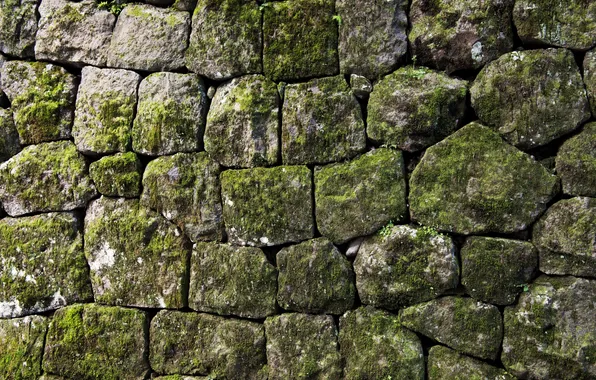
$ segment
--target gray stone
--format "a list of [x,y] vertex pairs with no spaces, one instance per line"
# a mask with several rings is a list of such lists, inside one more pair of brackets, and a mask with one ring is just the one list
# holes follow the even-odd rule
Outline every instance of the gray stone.
[[354,95],[360,99],[367,99],[373,90],[373,86],[371,82],[365,77],[360,75],[354,74],[350,74],[350,86]]
[[587,52],[584,58],[583,65],[583,78],[587,94],[591,107],[592,115],[596,115],[596,50],[592,50]]
[[19,152],[20,150],[19,136],[14,123],[11,109],[0,109],[0,162],[6,161]]
[[570,195],[596,197],[596,123],[590,123],[585,125],[580,133],[564,142],[559,149],[556,158],[555,165],[557,174],[561,179],[563,192]]
[[89,168],[90,176],[100,194],[107,196],[132,198],[140,196],[141,190],[142,166],[141,162],[135,153],[128,152],[104,157],[97,161],[92,163]]
[[40,316],[29,316],[21,319],[4,320],[0,320],[0,376],[4,379],[35,379],[41,375],[41,364],[44,346],[44,341],[47,330],[47,319]]
[[429,352],[428,361],[428,380],[460,380],[467,379],[500,380],[513,380],[515,378],[502,369],[490,365],[485,362],[460,354],[455,351],[443,346],[438,345],[432,347]]
[[37,17],[36,15],[38,0],[2,0],[0,3],[0,52],[21,58],[32,58],[34,55],[35,37],[37,32]]

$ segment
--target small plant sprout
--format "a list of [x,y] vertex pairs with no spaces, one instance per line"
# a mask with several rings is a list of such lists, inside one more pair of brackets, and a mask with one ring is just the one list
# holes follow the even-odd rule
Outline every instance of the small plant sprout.
[[394,227],[394,223],[393,220],[390,220],[387,224],[380,229],[378,233],[383,239],[387,238],[391,233],[392,228]]
[[338,23],[338,26],[341,26],[342,24],[342,19],[340,15],[335,15],[331,17],[333,18],[332,19]]

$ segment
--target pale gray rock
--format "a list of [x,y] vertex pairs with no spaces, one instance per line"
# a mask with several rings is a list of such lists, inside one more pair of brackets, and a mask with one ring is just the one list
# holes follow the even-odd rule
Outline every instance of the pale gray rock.
[[2,0],[0,3],[0,51],[5,54],[21,58],[32,58],[34,55],[35,37],[37,32],[37,17],[36,13],[38,0]]

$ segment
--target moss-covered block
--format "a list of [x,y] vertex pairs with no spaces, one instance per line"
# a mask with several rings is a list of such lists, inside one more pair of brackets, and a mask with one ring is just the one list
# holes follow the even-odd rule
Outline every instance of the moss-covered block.
[[3,109],[0,108],[0,162],[6,161],[19,152],[20,150],[19,136],[14,123],[12,112],[11,110]]
[[317,226],[323,236],[327,237],[336,244],[341,244],[355,237],[367,235],[376,231],[391,220],[403,220],[407,212],[406,199],[406,188],[403,158],[401,152],[389,149],[382,148],[367,153],[351,161],[319,167],[315,168],[315,194]]
[[512,380],[516,378],[501,368],[495,367],[485,362],[461,354],[444,346],[436,345],[429,350],[428,363],[428,380],[451,380],[470,379],[479,380],[483,379],[488,380]]
[[132,198],[140,195],[141,191],[142,163],[134,152],[128,152],[126,153],[118,153],[112,156],[106,156],[91,164],[89,168],[90,176],[100,194],[107,196]]
[[20,319],[4,320],[0,320],[0,379],[5,380],[15,379],[13,380],[37,379],[41,374],[41,364],[48,321],[47,318],[39,316],[28,316]]
[[546,208],[547,204],[559,190],[558,178],[530,156],[520,151],[503,141],[500,136],[489,128],[476,123],[470,123],[441,142],[429,148],[413,172],[410,181],[410,211],[412,219],[421,223],[441,230],[463,234],[475,234],[488,232],[509,233],[526,229]]
[[312,172],[305,166],[281,166],[273,168],[257,168],[241,170],[227,170],[221,173],[223,213],[229,243],[240,245],[265,246],[278,245],[290,242],[297,242],[314,237],[314,230],[312,192]]
[[74,305],[58,310],[52,318],[46,339],[43,363],[43,372],[63,376],[67,378],[116,380],[121,379],[142,380],[150,371],[146,349],[148,338],[148,317],[145,312],[137,310],[88,304],[89,305]]
[[32,58],[34,54],[35,38],[38,27],[36,11],[37,11],[38,0],[5,0],[0,3],[0,52],[21,58]]
[[555,164],[557,174],[561,179],[563,192],[570,195],[581,196],[596,197],[596,123],[590,123],[585,125],[580,133],[564,142],[559,149],[556,157]]
[[583,78],[587,94],[591,107],[592,115],[596,115],[596,50],[592,50],[587,52],[584,58],[583,65]]

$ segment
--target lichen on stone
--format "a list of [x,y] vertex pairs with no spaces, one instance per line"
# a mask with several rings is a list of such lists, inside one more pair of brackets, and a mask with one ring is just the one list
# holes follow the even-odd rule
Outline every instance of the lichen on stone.
[[128,152],[104,157],[91,164],[89,169],[91,178],[100,194],[107,196],[132,198],[140,196],[142,165],[137,155],[132,152]]
[[561,178],[563,193],[575,196],[581,196],[596,197],[596,123],[590,123],[585,125],[580,133],[564,142],[559,149],[555,160],[555,164],[557,175]]
[[38,27],[36,12],[37,10],[38,0],[3,0],[0,4],[0,52],[21,58],[32,58],[34,54],[35,38]]
[[428,363],[428,380],[435,380],[481,379],[494,380],[512,380],[516,378],[502,369],[491,365],[487,363],[459,353],[444,346],[436,345],[429,350]]
[[0,162],[6,161],[16,154],[20,151],[19,135],[14,124],[13,117],[11,110],[1,109],[0,107]]
[[0,378],[5,379],[36,379],[42,374],[41,364],[48,321],[47,318],[39,316],[28,316],[20,319],[4,320],[0,320]]

